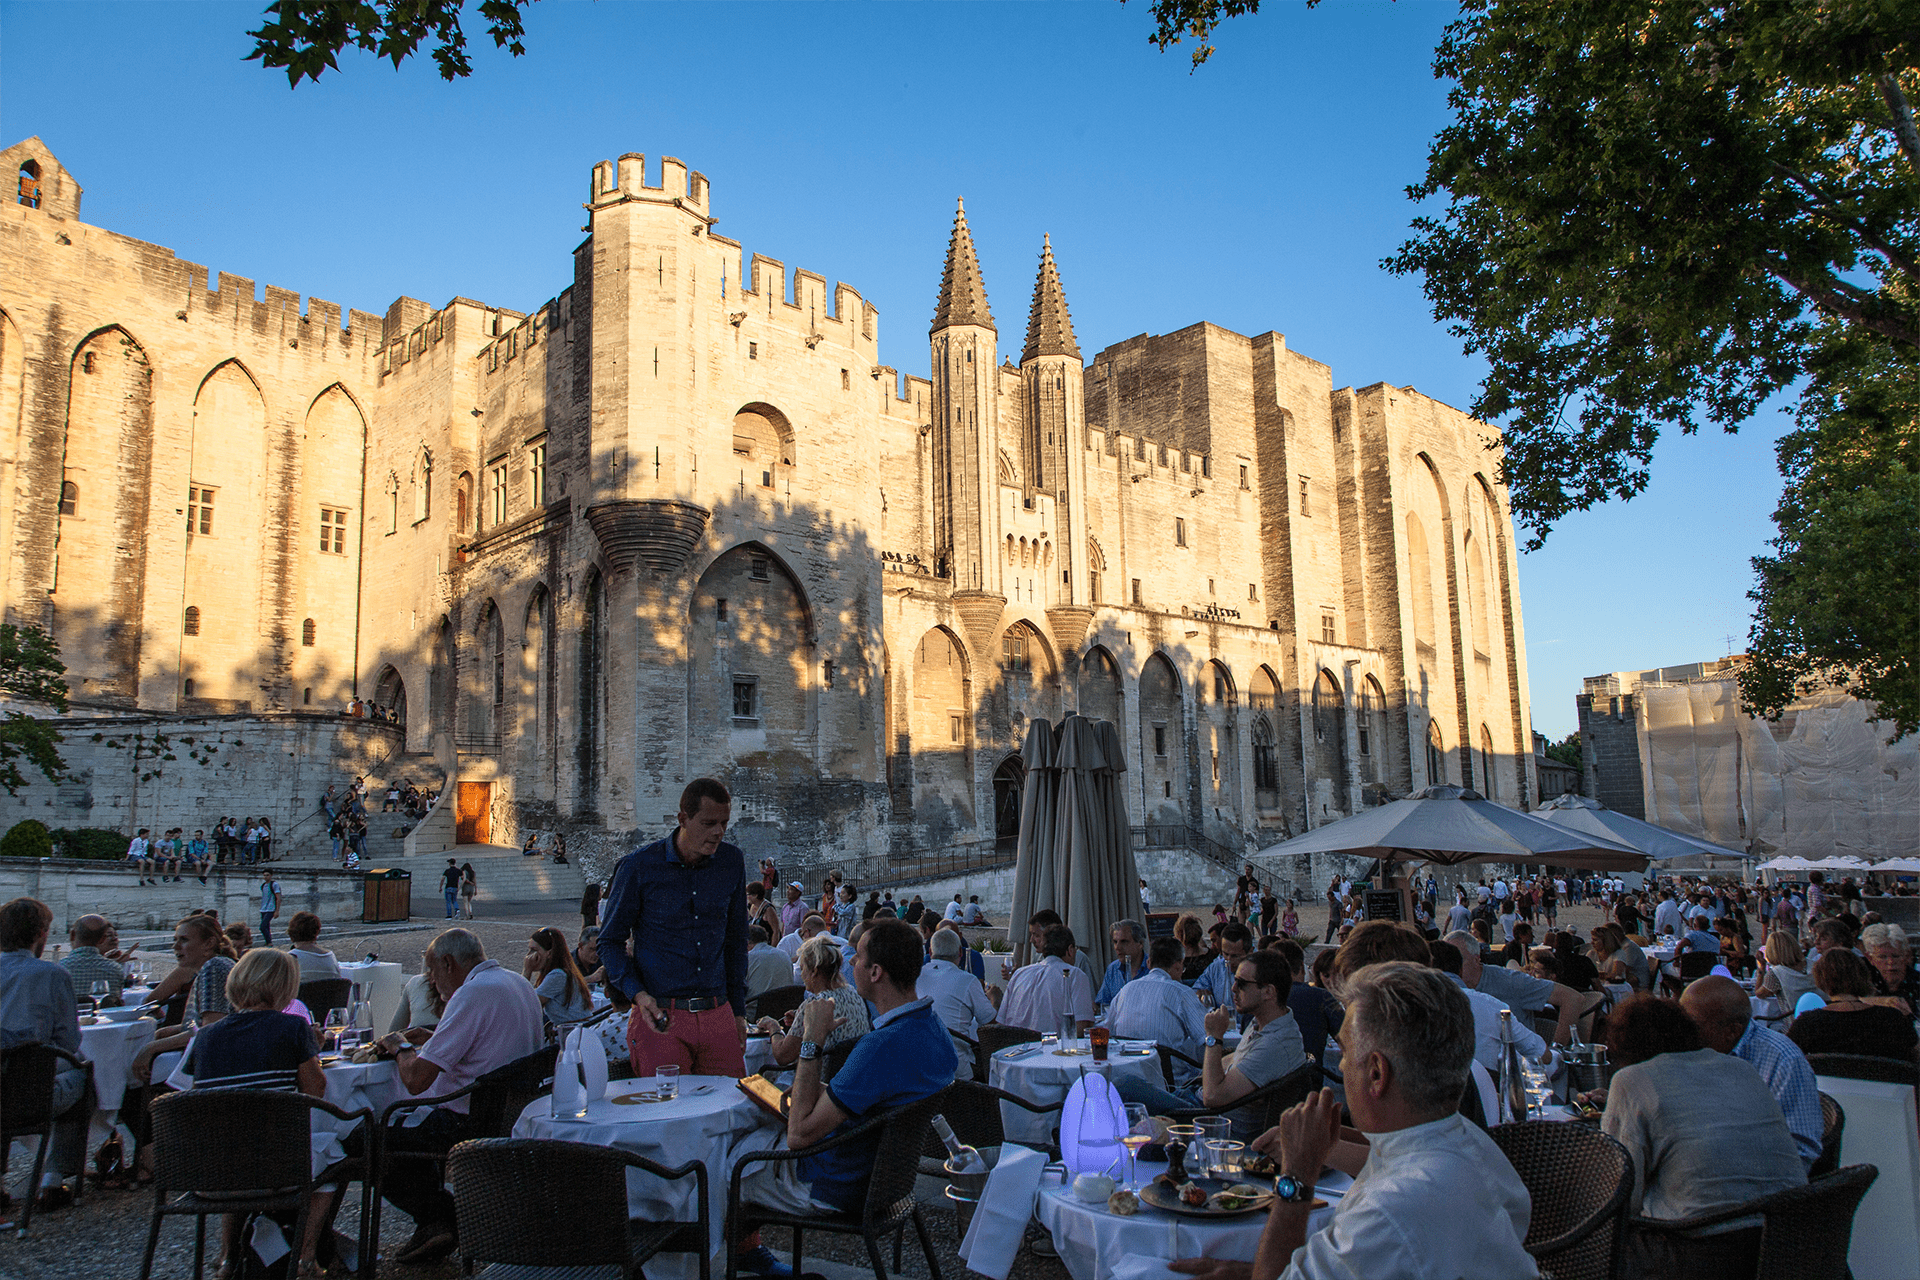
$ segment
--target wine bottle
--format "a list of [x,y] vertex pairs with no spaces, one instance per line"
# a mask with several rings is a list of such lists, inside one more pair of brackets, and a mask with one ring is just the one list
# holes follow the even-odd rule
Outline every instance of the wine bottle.
[[1500,1013],[1501,1049],[1499,1081],[1500,1104],[1503,1122],[1518,1122],[1528,1119],[1528,1107],[1525,1076],[1515,1038],[1512,1010],[1503,1008]]
[[960,1142],[944,1115],[936,1114],[932,1119],[932,1127],[945,1146],[949,1154],[948,1170],[956,1175],[986,1173],[986,1162],[975,1147]]

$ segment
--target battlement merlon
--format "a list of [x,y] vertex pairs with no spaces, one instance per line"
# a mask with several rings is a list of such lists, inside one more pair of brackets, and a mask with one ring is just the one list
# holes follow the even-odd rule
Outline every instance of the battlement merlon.
[[661,182],[656,185],[646,183],[646,156],[641,153],[627,153],[612,161],[599,161],[593,168],[588,201],[585,206],[590,212],[632,201],[677,206],[709,226],[716,221],[710,214],[710,188],[705,174],[689,170],[684,163],[673,157],[661,157]]

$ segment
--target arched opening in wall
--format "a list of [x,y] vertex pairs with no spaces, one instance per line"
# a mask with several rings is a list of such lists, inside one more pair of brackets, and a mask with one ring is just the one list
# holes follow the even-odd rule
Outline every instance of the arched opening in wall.
[[1027,769],[1021,757],[1017,754],[1010,756],[999,765],[993,776],[996,850],[1005,853],[1015,852],[1019,833],[1023,792]]
[[606,646],[607,611],[603,581],[597,570],[589,569],[583,591],[579,639],[578,688],[576,694],[577,719],[575,816],[596,814],[602,767],[605,686],[604,669]]
[[407,723],[407,696],[404,681],[396,668],[389,664],[383,668],[377,677],[373,701],[376,705],[390,710],[392,720],[404,728]]
[[716,558],[701,576],[690,598],[688,625],[688,765],[690,776],[727,776],[739,760],[780,760],[805,771],[814,767],[806,736],[815,694],[812,615],[803,589],[778,556],[759,543],[737,545]]
[[1433,572],[1428,543],[1422,520],[1417,513],[1409,511],[1405,517],[1411,599],[1417,654],[1423,665],[1434,663],[1437,655]]
[[1478,763],[1478,789],[1483,796],[1490,800],[1499,800],[1498,786],[1495,774],[1495,763],[1493,743],[1489,728],[1484,723],[1480,728],[1480,747]]
[[1139,696],[1143,802],[1143,811],[1150,825],[1184,827],[1188,783],[1186,738],[1184,730],[1184,691],[1174,667],[1164,654],[1157,652],[1150,657],[1141,672]]
[[302,628],[302,647],[314,647],[317,641],[317,621],[312,618],[303,619]]
[[1001,636],[1001,668],[1002,686],[1007,701],[1008,727],[1015,742],[1023,740],[1026,721],[1039,716],[1053,721],[1059,718],[1058,680],[1051,651],[1039,631],[1028,622],[1017,622]]
[[1278,708],[1278,679],[1272,670],[1264,664],[1256,668],[1250,690],[1249,705],[1253,711],[1272,713]]
[[1446,755],[1439,726],[1429,719],[1426,740],[1426,772],[1429,786],[1445,785],[1448,781],[1448,772],[1446,766]]
[[417,450],[413,478],[413,522],[418,523],[427,519],[431,514],[431,488],[433,459],[430,451],[423,445]]
[[475,531],[473,523],[474,514],[472,501],[473,481],[471,473],[462,471],[456,479],[454,486],[455,514],[453,533],[457,536],[464,536]]
[[461,750],[476,752],[496,751],[500,744],[501,714],[504,697],[504,624],[499,610],[492,600],[484,602],[474,632],[475,660],[471,673],[463,682],[466,686],[466,719],[457,744]]
[[523,640],[520,682],[524,716],[519,720],[518,729],[524,760],[532,772],[535,796],[543,800],[552,800],[551,775],[549,764],[549,721],[552,709],[548,675],[550,636],[550,596],[544,586],[538,586],[532,593],[523,616]]
[[1483,539],[1477,538],[1471,529],[1465,533],[1463,544],[1462,574],[1466,587],[1465,605],[1469,620],[1469,631],[1474,657],[1483,663],[1490,660],[1489,636],[1487,622],[1487,609],[1492,592]]
[[757,490],[784,491],[794,460],[794,430],[785,414],[767,403],[751,403],[737,411],[733,420],[733,459],[741,495]]
[[1321,819],[1351,811],[1346,769],[1347,747],[1345,700],[1339,681],[1332,672],[1322,669],[1315,680],[1312,692],[1312,709],[1315,809]]
[[64,517],[77,516],[80,493],[78,485],[71,481],[62,481],[59,505],[59,514]]
[[1214,806],[1216,818],[1237,815],[1240,801],[1237,710],[1238,704],[1237,686],[1230,669],[1220,660],[1211,660],[1205,669],[1206,729],[1205,764],[1210,792],[1209,803]]
[[1087,549],[1088,570],[1089,578],[1087,592],[1087,602],[1091,604],[1102,604],[1102,581],[1107,568],[1107,562],[1102,548],[1097,540],[1089,537]]
[[189,604],[184,611],[183,618],[183,635],[191,637],[198,637],[201,633],[201,612],[198,606]]
[[1276,736],[1271,722],[1267,714],[1256,714],[1252,724],[1251,736],[1256,799],[1256,807],[1262,810],[1277,810],[1280,806],[1279,758]]
[[1118,727],[1123,725],[1122,716],[1123,696],[1120,672],[1116,661],[1104,647],[1094,646],[1082,657],[1077,676],[1077,705],[1082,716],[1110,721]]
[[1389,775],[1390,764],[1388,754],[1391,738],[1386,719],[1384,693],[1375,678],[1369,675],[1362,680],[1359,691],[1360,699],[1356,712],[1357,751],[1363,783],[1383,783]]
[[41,208],[41,172],[38,163],[30,158],[20,164],[18,172],[17,203],[32,209]]
[[914,819],[926,826],[932,839],[964,839],[974,826],[972,771],[973,716],[968,665],[964,650],[954,632],[937,626],[923,635],[916,647],[913,662],[911,701],[908,716]]
[[250,554],[269,511],[280,507],[279,495],[270,492],[269,428],[264,396],[248,369],[237,360],[226,360],[202,380],[193,402],[190,468],[188,476],[183,592],[187,599],[217,599],[221,619],[197,649],[200,695],[231,711],[250,709],[287,656],[276,651],[291,639],[263,634],[259,612],[262,599],[284,598],[288,576],[275,568],[275,557]]

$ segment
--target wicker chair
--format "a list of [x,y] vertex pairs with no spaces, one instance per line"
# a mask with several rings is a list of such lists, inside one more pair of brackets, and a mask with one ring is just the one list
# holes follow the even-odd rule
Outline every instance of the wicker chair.
[[[28,1233],[35,1199],[59,1118],[51,1104],[56,1077],[64,1065],[83,1069],[87,1077],[77,1106],[92,1107],[93,1064],[51,1044],[31,1043],[17,1046],[0,1055],[0,1171],[4,1171],[7,1154],[16,1139],[39,1136],[38,1146],[17,1227],[17,1237],[24,1238]],[[76,1180],[75,1202],[85,1182],[84,1175]]]
[[353,982],[345,978],[323,978],[302,982],[299,987],[298,998],[309,1010],[316,1025],[324,1023],[327,1013],[332,1010],[349,1010]]
[[1175,1061],[1182,1063],[1198,1072],[1203,1069],[1203,1064],[1169,1045],[1157,1044],[1156,1049],[1159,1056],[1165,1088],[1170,1091],[1176,1087]]
[[[549,1044],[534,1052],[483,1075],[472,1084],[447,1094],[405,1099],[391,1104],[381,1113],[379,1135],[384,1135],[399,1113],[419,1108],[436,1106],[460,1098],[470,1098],[465,1139],[506,1138],[524,1108],[549,1087],[558,1053],[558,1045]],[[380,1186],[393,1164],[406,1160],[429,1161],[444,1167],[448,1155],[435,1152],[393,1150],[383,1140],[376,1145],[375,1183],[370,1211],[372,1241],[378,1241],[382,1201]]]
[[1838,1171],[1842,1141],[1845,1125],[1845,1112],[1838,1102],[1822,1091],[1819,1095],[1823,1117],[1822,1151],[1807,1172],[1810,1182]]
[[[1852,1280],[1847,1263],[1854,1213],[1879,1171],[1872,1165],[1855,1165],[1814,1182],[1680,1221],[1633,1218],[1629,1223],[1635,1252],[1649,1260],[1657,1259],[1658,1274],[1702,1280]],[[1725,1231],[1726,1225],[1751,1216],[1763,1219],[1760,1226]]]
[[[796,1275],[802,1272],[803,1232],[815,1231],[862,1236],[877,1280],[888,1278],[879,1242],[891,1234],[895,1240],[894,1271],[900,1271],[904,1227],[910,1221],[919,1237],[932,1280],[942,1280],[939,1265],[913,1192],[932,1117],[946,1107],[946,1089],[919,1101],[873,1114],[847,1131],[800,1150],[772,1149],[748,1153],[734,1166],[729,1185],[727,1239],[736,1241],[765,1226],[784,1226],[793,1230],[792,1263]],[[859,1141],[877,1142],[865,1200],[860,1210],[841,1213],[820,1211],[800,1217],[748,1203],[742,1199],[742,1180],[753,1165],[764,1162],[798,1160]],[[727,1280],[737,1280],[738,1252],[729,1248]]]
[[[711,1243],[707,1168],[697,1159],[672,1170],[638,1155],[599,1145],[552,1140],[491,1138],[461,1142],[450,1151],[446,1167],[455,1198],[460,1253],[469,1272],[474,1262],[533,1268],[580,1268],[618,1266],[627,1278],[643,1276],[642,1265],[662,1252],[692,1254],[697,1260],[700,1280],[709,1280]],[[695,1180],[697,1213],[693,1221],[629,1219],[627,1172],[632,1167],[664,1181]]]
[[977,1078],[985,1083],[990,1077],[992,1055],[1010,1046],[1027,1043],[1038,1043],[1042,1038],[1041,1033],[1022,1028],[1005,1025],[996,1022],[982,1026],[978,1029]]
[[[958,1081],[943,1094],[941,1111],[959,1140],[984,1152],[1006,1144],[1001,1103],[1037,1115],[1053,1115],[1057,1137],[1057,1121],[1065,1100],[1048,1105],[1037,1104],[1000,1089],[974,1081]],[[922,1157],[934,1164],[922,1170],[933,1176],[940,1176],[947,1154],[944,1144],[930,1129]],[[1058,1157],[1057,1141],[1047,1147],[1049,1155]]]
[[1186,1121],[1205,1116],[1219,1116],[1249,1108],[1254,1109],[1256,1131],[1263,1132],[1277,1124],[1280,1116],[1286,1109],[1302,1101],[1320,1085],[1321,1069],[1311,1058],[1287,1075],[1258,1088],[1231,1103],[1216,1107],[1206,1107],[1172,1110],[1167,1117],[1177,1121]]
[[1692,951],[1681,954],[1675,962],[1679,977],[1661,976],[1662,989],[1670,995],[1678,996],[1693,981],[1709,975],[1715,965],[1722,963],[1722,958],[1716,953]]
[[1533,1208],[1525,1248],[1555,1280],[1611,1280],[1620,1262],[1627,1206],[1635,1183],[1630,1153],[1615,1139],[1583,1126],[1542,1121],[1497,1125],[1488,1131],[1528,1189]]
[[786,1013],[796,1011],[804,999],[807,990],[802,985],[794,984],[769,989],[750,1001],[748,1013],[750,1020],[765,1017],[779,1018]]
[[[296,1250],[303,1236],[311,1193],[321,1182],[311,1173],[311,1115],[318,1110],[343,1121],[370,1122],[371,1109],[348,1112],[321,1099],[284,1091],[212,1089],[171,1093],[153,1102],[151,1111],[155,1198],[140,1276],[149,1280],[163,1218],[186,1214],[195,1217],[195,1280],[202,1276],[207,1216],[218,1214],[294,1213],[293,1230],[289,1238]],[[359,1156],[332,1166],[322,1175],[328,1183],[357,1179],[362,1182],[360,1253],[363,1277],[373,1275],[372,1195],[368,1176],[373,1160]]]

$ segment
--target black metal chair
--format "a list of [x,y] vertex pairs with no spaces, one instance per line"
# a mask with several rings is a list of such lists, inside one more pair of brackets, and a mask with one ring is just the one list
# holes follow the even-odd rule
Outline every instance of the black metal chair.
[[[904,1228],[910,1221],[919,1237],[932,1280],[941,1280],[940,1267],[913,1191],[933,1115],[943,1111],[946,1089],[917,1102],[877,1112],[845,1132],[800,1150],[774,1149],[748,1153],[734,1166],[729,1185],[727,1240],[735,1241],[764,1226],[784,1226],[793,1231],[792,1264],[796,1274],[802,1272],[803,1232],[818,1231],[862,1237],[877,1280],[888,1280],[879,1242],[891,1235],[895,1240],[894,1270],[900,1269]],[[790,1161],[820,1154],[856,1142],[873,1143],[874,1153],[865,1200],[859,1210],[839,1213],[820,1211],[801,1217],[748,1203],[742,1200],[742,1181],[753,1165],[773,1161]],[[729,1248],[727,1280],[737,1280],[737,1251]]]
[[311,1013],[316,1025],[322,1024],[328,1012],[335,1009],[347,1010],[350,1005],[353,983],[347,978],[317,979],[304,982],[299,986],[299,999]]
[[[65,1065],[84,1070],[87,1078],[76,1106],[91,1108],[93,1093],[93,1064],[51,1044],[31,1043],[17,1046],[0,1054],[0,1173],[4,1172],[8,1153],[14,1140],[37,1136],[39,1141],[16,1230],[19,1239],[28,1235],[33,1207],[60,1115],[52,1107],[56,1077]],[[84,1175],[76,1179],[75,1196],[76,1204],[85,1181]]]
[[1635,1183],[1630,1153],[1615,1139],[1584,1126],[1542,1121],[1498,1125],[1488,1130],[1527,1188],[1533,1205],[1524,1247],[1555,1280],[1612,1280],[1621,1259],[1627,1206]]
[[1715,965],[1722,963],[1722,958],[1715,952],[1689,951],[1678,956],[1676,960],[1677,977],[1662,975],[1662,989],[1668,994],[1678,997],[1691,982],[1709,975]]
[[429,1161],[444,1169],[448,1153],[392,1149],[383,1139],[396,1114],[415,1109],[436,1106],[461,1098],[470,1099],[462,1140],[509,1137],[512,1126],[527,1106],[550,1086],[559,1047],[550,1043],[532,1053],[486,1073],[464,1088],[437,1096],[403,1099],[388,1106],[381,1114],[376,1150],[375,1179],[370,1210],[371,1240],[379,1240],[379,1221],[382,1211],[381,1186],[393,1164],[408,1160]]
[[[1678,1220],[1631,1219],[1632,1249],[1664,1275],[1698,1280],[1852,1280],[1847,1263],[1854,1214],[1878,1172],[1873,1165],[1855,1165],[1810,1183],[1705,1214]],[[1742,1219],[1761,1218],[1761,1225],[1729,1228]]]
[[1810,1182],[1838,1171],[1845,1124],[1845,1112],[1838,1102],[1822,1091],[1819,1095],[1823,1117],[1822,1152],[1807,1171]]
[[[206,1217],[218,1214],[294,1213],[291,1244],[296,1253],[303,1238],[311,1193],[323,1182],[362,1181],[362,1205],[359,1244],[362,1276],[371,1277],[376,1234],[371,1232],[373,1194],[368,1174],[375,1161],[366,1155],[335,1164],[316,1179],[311,1172],[311,1115],[319,1110],[343,1121],[371,1121],[370,1109],[348,1112],[321,1099],[286,1091],[206,1089],[172,1093],[153,1102],[151,1112],[155,1199],[141,1269],[141,1280],[149,1280],[163,1218],[189,1215],[195,1217],[195,1280],[203,1273]],[[376,1149],[378,1135],[368,1135]]]
[[[446,1165],[455,1200],[460,1252],[469,1272],[475,1262],[532,1268],[581,1268],[618,1266],[629,1279],[643,1276],[642,1266],[660,1253],[691,1253],[697,1260],[700,1280],[709,1280],[712,1247],[707,1168],[696,1159],[671,1170],[639,1155],[599,1145],[554,1140],[493,1138],[461,1142],[450,1151]],[[626,1172],[632,1167],[668,1182],[694,1179],[697,1211],[693,1221],[630,1219]]]
[[1199,1117],[1228,1115],[1246,1108],[1254,1108],[1255,1127],[1258,1132],[1263,1132],[1277,1124],[1280,1116],[1286,1109],[1302,1101],[1319,1086],[1322,1068],[1310,1058],[1302,1065],[1286,1075],[1254,1090],[1232,1103],[1216,1107],[1206,1107],[1172,1110],[1167,1116],[1177,1121],[1190,1121]]
[[803,985],[793,984],[769,989],[749,1002],[748,1016],[750,1020],[765,1017],[778,1019],[787,1013],[797,1010],[804,999],[807,990]]

